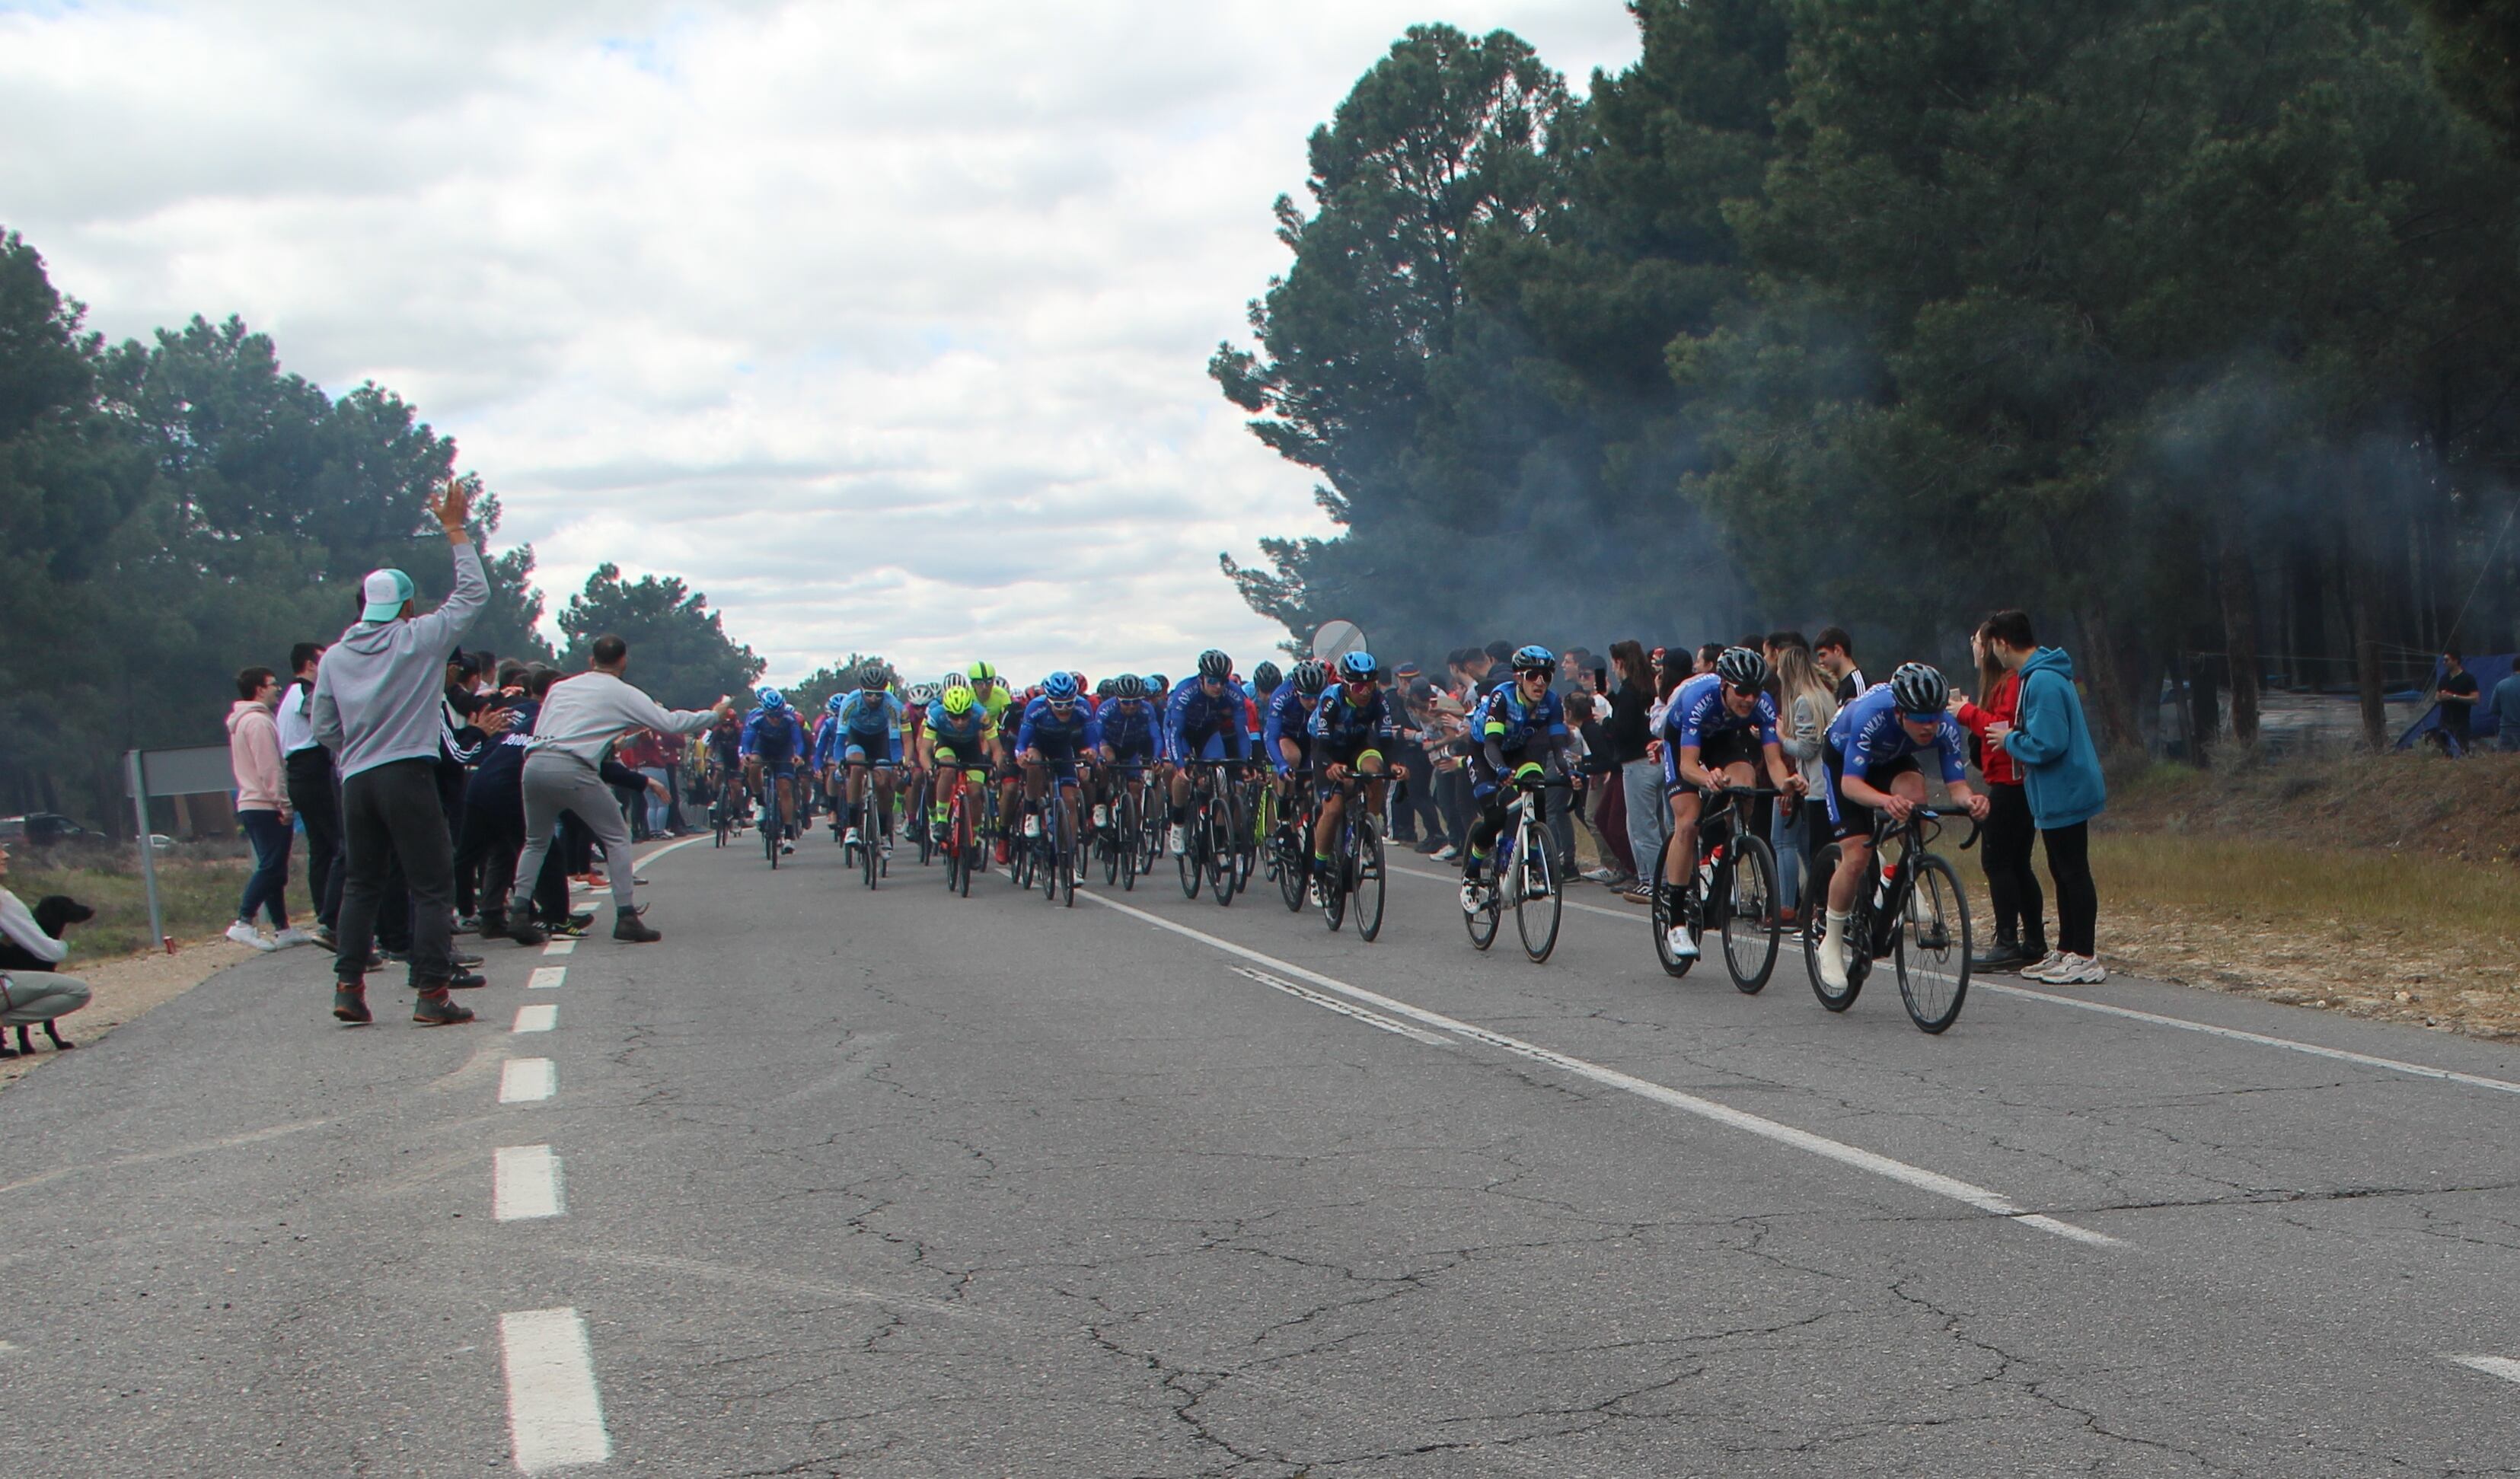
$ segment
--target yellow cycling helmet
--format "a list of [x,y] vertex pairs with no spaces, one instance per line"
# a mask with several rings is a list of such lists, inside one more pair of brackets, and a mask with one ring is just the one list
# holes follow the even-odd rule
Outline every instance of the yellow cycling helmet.
[[984,661],[974,661],[968,667],[968,676],[974,683],[995,680],[998,676],[995,667]]
[[976,701],[974,693],[968,686],[956,686],[945,689],[940,700],[946,714],[960,717],[969,712]]

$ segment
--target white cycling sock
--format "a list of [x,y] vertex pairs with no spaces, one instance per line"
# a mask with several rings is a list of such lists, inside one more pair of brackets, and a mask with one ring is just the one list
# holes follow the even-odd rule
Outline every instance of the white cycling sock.
[[1822,947],[1823,952],[1843,952],[1846,930],[1851,919],[1851,913],[1828,910],[1824,912],[1824,925]]

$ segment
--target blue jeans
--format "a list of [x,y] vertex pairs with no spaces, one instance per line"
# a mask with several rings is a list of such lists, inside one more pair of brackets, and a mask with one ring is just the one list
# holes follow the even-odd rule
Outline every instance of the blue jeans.
[[1652,876],[1668,830],[1669,808],[1664,796],[1662,772],[1659,762],[1642,759],[1626,763],[1622,768],[1630,847],[1640,878]]
[[667,789],[663,797],[651,790],[645,797],[648,833],[652,836],[661,835],[666,829],[671,807],[671,785],[668,771],[661,767],[641,767],[638,774]]
[[266,911],[275,930],[286,928],[285,893],[292,832],[291,826],[277,810],[255,809],[239,811],[238,819],[255,852],[256,866],[244,890],[236,918],[249,922],[260,909]]
[[1803,884],[1807,859],[1806,839],[1816,804],[1807,800],[1789,812],[1780,802],[1775,807],[1770,839],[1776,856],[1778,874],[1778,904],[1781,909],[1794,910]]

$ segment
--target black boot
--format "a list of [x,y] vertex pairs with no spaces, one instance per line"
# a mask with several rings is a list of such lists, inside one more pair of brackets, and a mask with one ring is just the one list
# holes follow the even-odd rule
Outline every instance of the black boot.
[[2039,955],[2023,955],[2021,945],[2010,931],[2000,931],[1987,950],[1971,959],[1970,964],[1973,971],[1984,972],[2012,968],[2039,959]]

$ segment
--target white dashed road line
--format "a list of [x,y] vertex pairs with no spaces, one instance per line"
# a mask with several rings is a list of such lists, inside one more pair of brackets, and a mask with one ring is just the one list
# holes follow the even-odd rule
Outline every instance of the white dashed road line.
[[512,1031],[516,1033],[537,1033],[554,1031],[556,1027],[558,1008],[557,1004],[528,1004],[518,1008]]
[[518,1469],[532,1475],[562,1466],[603,1462],[611,1456],[584,1320],[573,1307],[502,1314],[500,1323],[514,1457]]
[[2449,1355],[2446,1359],[2462,1367],[2514,1383],[2520,1383],[2520,1360],[2491,1355]]
[[549,1099],[557,1091],[556,1067],[552,1059],[545,1057],[510,1058],[503,1065],[498,1098],[501,1103],[528,1102]]
[[572,955],[577,943],[576,938],[562,935],[548,939],[543,949],[543,954],[547,957],[564,957]]
[[[2414,1076],[2520,1096],[2520,1083],[2328,1047],[2306,1042],[2053,994],[1973,975],[1970,985],[1973,990],[2261,1046]],[[1563,906],[1642,925],[1646,917],[1640,913],[1625,913],[1562,898]],[[1394,866],[1389,872],[1440,882],[1459,882],[1457,877]],[[1786,945],[1791,949],[1793,936],[1787,935]]]
[[566,967],[559,966],[537,966],[532,969],[526,984],[528,990],[552,989],[560,987],[565,979]]
[[497,1222],[558,1217],[564,1211],[560,1163],[549,1144],[499,1147],[494,1151],[493,1215]]
[[1312,984],[1351,1002],[1547,1064],[1585,1079],[1937,1195],[2019,1224],[2087,1244],[2115,1245],[2119,1239],[2042,1214],[2032,1213],[1990,1189],[1765,1118],[1367,990],[1081,888],[1078,897]]

